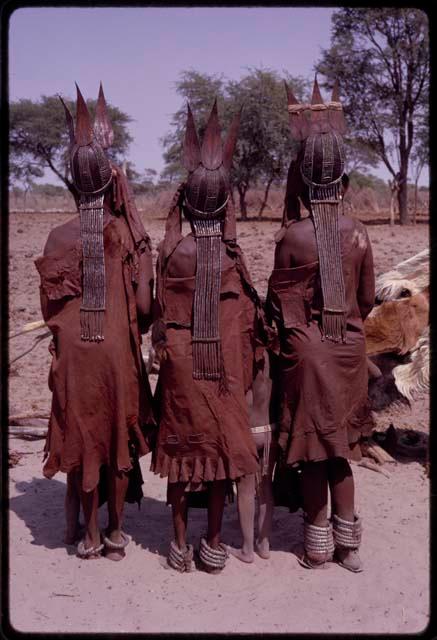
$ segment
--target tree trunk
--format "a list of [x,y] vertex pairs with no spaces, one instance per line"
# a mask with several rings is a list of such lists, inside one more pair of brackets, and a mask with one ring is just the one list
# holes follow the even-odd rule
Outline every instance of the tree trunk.
[[395,201],[396,191],[392,190],[391,194],[390,203],[390,227],[393,227],[395,222]]
[[237,188],[239,195],[239,203],[241,216],[242,220],[247,220],[247,206],[245,198],[247,190],[247,187],[245,187],[239,184],[238,186],[237,184]]
[[400,225],[406,225],[410,223],[410,215],[408,210],[407,195],[408,195],[407,188],[407,182],[406,177],[402,176],[399,186],[398,197],[399,211]]
[[266,206],[267,205],[268,197],[271,185],[273,181],[273,177],[270,177],[267,183],[262,204],[258,213],[258,218],[262,218],[261,217]]
[[416,225],[417,213],[418,190],[418,179],[417,177],[415,181],[414,192],[414,200],[413,219],[413,225]]

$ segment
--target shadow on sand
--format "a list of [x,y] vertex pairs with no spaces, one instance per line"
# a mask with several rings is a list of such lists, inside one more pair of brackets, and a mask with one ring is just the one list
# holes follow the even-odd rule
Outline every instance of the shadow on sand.
[[[53,549],[64,548],[69,555],[76,554],[76,545],[66,545],[63,540],[65,524],[64,511],[65,483],[54,479],[34,478],[30,481],[17,481],[14,487],[19,494],[9,499],[9,509],[21,519],[30,531],[32,536],[31,544]],[[167,556],[170,541],[174,537],[170,507],[163,501],[147,496],[147,481],[143,486],[144,497],[140,508],[135,504],[125,503],[123,528],[133,541],[144,549],[163,557]],[[274,514],[273,529],[271,539],[271,549],[290,552],[302,541],[303,528],[302,519],[302,510],[290,514],[286,508],[276,507]],[[241,546],[242,539],[238,519],[236,500],[226,505],[223,517],[222,534],[223,542],[232,546]],[[190,508],[188,518],[188,541],[197,548],[201,537],[207,530],[207,510],[200,508]],[[99,522],[102,529],[106,526],[107,516],[106,503],[99,508]]]

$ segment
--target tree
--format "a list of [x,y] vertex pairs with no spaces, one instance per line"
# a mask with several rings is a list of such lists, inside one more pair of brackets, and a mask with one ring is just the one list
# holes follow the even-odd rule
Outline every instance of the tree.
[[376,168],[379,163],[379,159],[377,155],[369,146],[366,140],[361,139],[358,137],[351,137],[346,134],[344,138],[346,161],[346,170],[348,174],[355,172],[364,172],[370,168]]
[[170,125],[173,129],[159,140],[164,148],[163,158],[166,165],[160,176],[162,182],[167,181],[171,182],[184,179],[187,173],[181,162],[183,144],[187,114],[186,102],[189,102],[195,116],[197,129],[201,139],[203,135],[214,97],[217,97],[219,114],[223,111],[224,94],[223,89],[223,80],[221,76],[204,74],[191,69],[181,72],[179,79],[175,84],[176,92],[184,98],[184,102],[176,113],[172,115]]
[[[228,110],[229,115],[237,109],[239,105],[243,105],[239,136],[236,149],[234,167],[231,175],[232,183],[238,191],[240,208],[243,219],[247,217],[246,195],[249,188],[260,181],[264,186],[264,195],[258,215],[261,216],[266,206],[270,189],[273,183],[280,184],[286,177],[291,157],[298,147],[291,137],[284,80],[274,70],[256,69],[249,69],[247,75],[237,81],[229,81],[226,87]],[[296,96],[300,99],[306,84],[301,78],[294,78],[286,74],[285,78],[292,86]]]
[[[173,129],[162,140],[166,165],[161,178],[183,178],[187,174],[181,164],[182,149],[186,120],[186,101],[189,101],[194,113],[200,137],[202,138],[214,97],[216,96],[220,121],[224,130],[227,130],[235,113],[243,106],[239,135],[234,156],[235,160],[231,175],[231,186],[238,191],[240,211],[243,219],[247,217],[246,195],[249,188],[260,182],[264,185],[264,197],[259,212],[261,216],[266,204],[271,185],[280,182],[286,177],[289,161],[295,145],[291,138],[288,123],[287,101],[283,80],[276,72],[266,69],[249,69],[247,74],[238,81],[230,81],[220,76],[204,74],[191,70],[182,72],[180,79],[176,84],[176,90],[185,100],[180,109],[173,115],[171,123]],[[299,97],[302,93],[305,83],[301,78],[286,77]]]
[[34,188],[35,185],[34,178],[39,178],[43,177],[44,173],[43,169],[37,164],[28,159],[20,158],[14,162],[10,162],[9,173],[9,181],[11,185],[22,185],[23,199],[23,209],[26,209],[26,203],[27,195],[30,189]]
[[127,177],[135,195],[145,194],[154,190],[155,188],[154,180],[157,175],[157,171],[151,168],[146,168],[143,175],[135,170],[133,163],[129,161],[125,161],[123,164],[123,169]]
[[415,144],[413,148],[411,157],[412,171],[412,175],[414,182],[414,194],[413,217],[413,224],[416,224],[418,196],[418,182],[423,169],[425,165],[429,164],[429,138],[427,126],[423,126],[418,129]]
[[327,77],[331,86],[336,77],[340,80],[345,113],[353,134],[366,142],[370,149],[375,152],[394,178],[399,177],[398,201],[401,225],[409,222],[407,203],[407,179],[411,153],[414,146],[417,128],[426,125],[426,108],[429,92],[429,40],[427,16],[423,11],[411,8],[342,8],[332,14],[333,28],[330,49],[324,50],[317,69]]
[[[64,110],[57,96],[46,96],[42,95],[40,101],[25,99],[10,103],[10,176],[12,181],[19,182],[29,175],[42,176],[47,166],[62,181],[73,196],[77,205],[77,193],[71,178],[69,165],[68,150],[69,141],[65,119]],[[127,124],[131,121],[130,117],[115,106],[108,105],[108,111],[114,131],[114,143],[107,153],[114,162],[120,162],[132,139],[127,130]],[[92,118],[94,117],[96,101],[89,100],[87,104]],[[75,101],[65,100],[73,115],[75,111]]]

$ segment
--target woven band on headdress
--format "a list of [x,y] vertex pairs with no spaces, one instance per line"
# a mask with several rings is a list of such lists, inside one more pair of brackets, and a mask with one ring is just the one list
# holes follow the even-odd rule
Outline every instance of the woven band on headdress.
[[[185,197],[184,204],[192,215],[202,217],[200,218],[205,218],[205,213],[199,210],[192,206]],[[229,196],[227,196],[225,202],[211,214],[208,214],[208,219],[217,218],[220,216],[227,205],[229,200]]]
[[[310,136],[307,141],[303,163],[301,167],[302,177],[308,186],[318,252],[321,284],[323,298],[322,321],[322,337],[336,342],[346,341],[346,307],[345,288],[341,256],[341,247],[339,225],[339,208],[342,168],[339,177],[337,169],[334,178],[334,154],[333,145],[335,138],[339,149],[337,135],[333,133],[319,137],[322,142],[322,157],[315,157],[314,150],[316,136]],[[321,167],[321,179],[319,183],[312,181],[309,177],[314,175],[314,165],[316,161]]]
[[81,195],[79,207],[80,223],[80,233],[82,242],[83,262],[83,295],[80,310],[81,339],[85,341],[101,341],[105,338],[103,329],[105,308],[105,273],[103,227],[103,206],[104,194],[95,196],[89,196]]
[[328,109],[334,110],[343,111],[342,103],[338,101],[332,101],[332,100],[328,102],[327,101],[326,105]]

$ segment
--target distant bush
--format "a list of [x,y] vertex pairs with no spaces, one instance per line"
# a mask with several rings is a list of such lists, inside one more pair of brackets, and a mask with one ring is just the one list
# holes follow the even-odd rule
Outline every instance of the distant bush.
[[355,189],[368,188],[373,189],[378,192],[383,193],[388,190],[388,186],[384,180],[372,175],[366,174],[356,171],[351,171],[349,174],[350,183],[350,187]]
[[[351,171],[349,188],[344,199],[344,208],[345,212],[365,220],[375,218],[389,218],[391,189],[384,181],[373,176]],[[10,202],[9,206],[11,211],[62,211],[70,213],[76,213],[74,200],[67,190],[53,185],[37,185],[37,187],[26,192],[15,187],[10,190]],[[152,186],[132,181],[136,204],[144,219],[163,218],[167,216],[177,184],[162,181]],[[282,218],[285,187],[275,187],[270,189],[267,205],[262,213],[263,217]],[[246,199],[249,218],[257,218],[264,198],[265,189],[260,186],[249,190]],[[420,187],[417,193],[417,209],[419,216],[428,216],[429,202],[429,190],[425,187]],[[414,208],[414,187],[408,189],[408,205],[412,212]],[[239,202],[238,193],[234,191],[235,211],[239,217]]]

